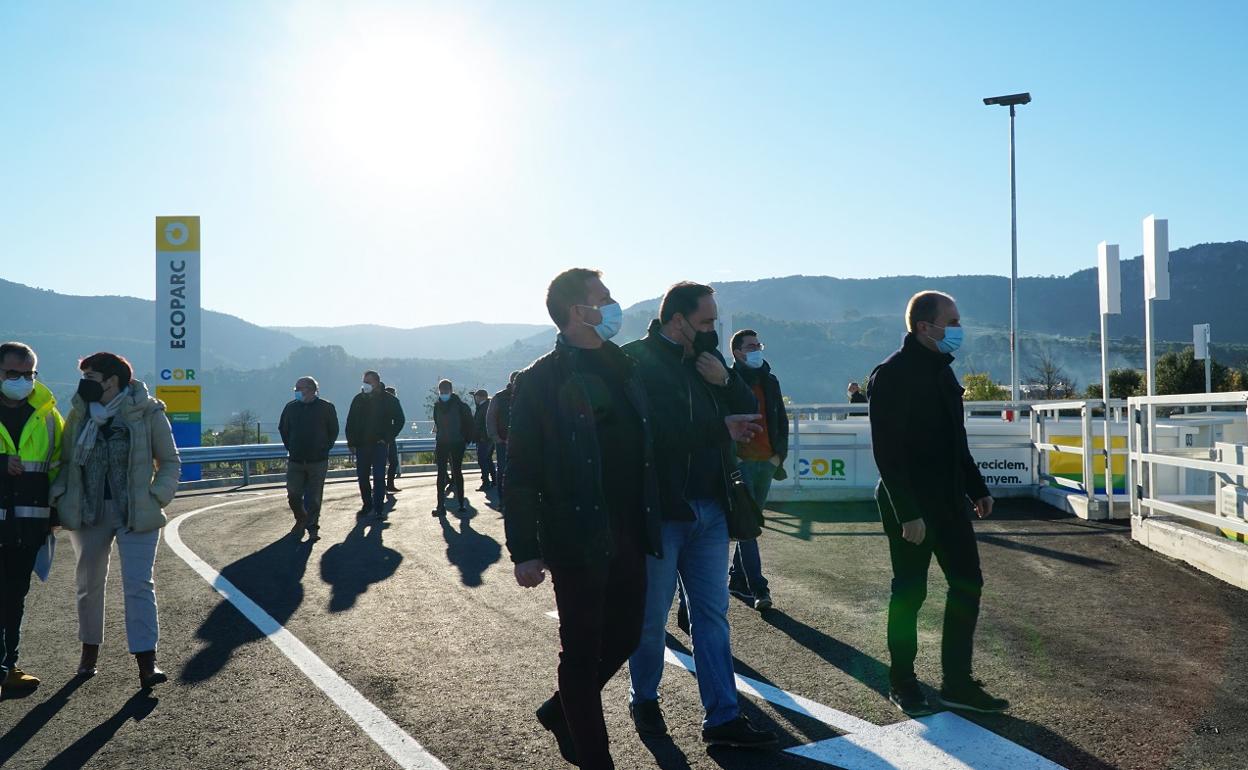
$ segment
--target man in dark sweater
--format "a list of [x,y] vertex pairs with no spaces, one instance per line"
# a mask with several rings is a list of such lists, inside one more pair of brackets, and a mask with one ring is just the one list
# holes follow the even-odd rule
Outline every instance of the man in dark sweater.
[[289,504],[296,521],[291,533],[301,538],[305,528],[311,543],[319,540],[319,518],[328,466],[328,455],[338,437],[339,425],[336,409],[332,403],[319,397],[319,384],[310,375],[297,379],[294,388],[296,397],[284,407],[279,422],[279,432],[288,454],[288,463],[286,484]]
[[474,421],[476,438],[475,442],[482,483],[477,491],[486,491],[494,485],[497,476],[493,460],[493,443],[489,435],[487,423],[487,418],[490,402],[488,391],[480,389],[473,394],[475,404]]
[[1009,702],[989,695],[972,676],[973,641],[983,583],[975,535],[969,515],[970,500],[979,518],[990,516],[994,503],[969,450],[964,423],[963,390],[950,366],[963,338],[959,312],[952,296],[928,290],[912,297],[905,312],[908,332],[901,347],[873,371],[868,386],[872,447],[881,478],[875,493],[889,545],[893,574],[887,629],[890,658],[890,700],[907,715],[917,716],[933,712],[913,670],[917,651],[917,617],[927,591],[927,573],[933,553],[948,581],[942,645],[943,684],[939,696],[947,707],[988,713],[1006,710]]
[[364,373],[361,392],[355,396],[349,410],[345,431],[348,443],[355,453],[357,474],[363,505],[358,515],[363,516],[371,514],[385,519],[385,479],[389,444],[403,429],[405,418],[398,400],[385,392],[377,371],[369,370]]
[[649,736],[666,735],[667,729],[658,700],[658,688],[664,666],[665,629],[678,577],[687,595],[699,689],[705,713],[702,740],[711,745],[760,746],[775,744],[775,734],[755,729],[740,712],[729,637],[727,575],[729,537],[726,514],[731,503],[729,476],[734,466],[734,441],[745,441],[762,431],[756,401],[744,381],[727,367],[719,350],[715,324],[718,310],[710,286],[681,282],[669,289],[645,338],[625,345],[624,352],[635,358],[651,409],[662,521],[662,557],[648,557],[646,607],[640,644],[629,663],[631,679],[630,710],[639,734]]
[[557,692],[537,710],[538,721],[555,735],[564,758],[584,769],[612,768],[600,692],[638,645],[645,602],[646,554],[659,555],[661,523],[647,400],[633,360],[608,340],[618,332],[623,313],[595,270],[571,269],[554,278],[547,292],[547,308],[560,333],[554,350],[535,362],[517,378],[512,407],[505,527],[517,582],[526,588],[539,585],[550,570],[559,614],[561,647]]
[[433,416],[436,430],[435,445],[435,461],[437,465],[437,506],[432,513],[436,517],[445,516],[446,491],[448,484],[452,484],[458,503],[458,511],[463,513],[466,509],[462,464],[467,444],[475,440],[475,420],[470,408],[453,391],[453,383],[444,379],[438,383],[438,398],[433,407]]
[[506,480],[507,456],[511,404],[514,384],[520,372],[514,371],[509,374],[508,384],[505,388],[495,393],[488,406],[486,419],[487,433],[494,446],[495,451],[496,475],[498,482],[500,505],[506,506],[504,492]]

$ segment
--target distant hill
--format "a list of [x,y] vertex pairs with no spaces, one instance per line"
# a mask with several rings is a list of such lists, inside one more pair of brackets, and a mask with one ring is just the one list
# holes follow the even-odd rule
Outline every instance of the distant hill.
[[373,325],[357,325],[337,327],[274,327],[275,329],[309,341],[318,346],[341,346],[351,355],[363,357],[446,359],[468,359],[480,356],[491,350],[543,333],[553,337],[554,326],[531,324],[488,324],[477,321],[403,329]]

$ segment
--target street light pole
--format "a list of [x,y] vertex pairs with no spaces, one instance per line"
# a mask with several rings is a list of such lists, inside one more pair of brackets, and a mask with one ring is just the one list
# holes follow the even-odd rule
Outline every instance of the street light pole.
[[1015,148],[1015,128],[1016,106],[1027,104],[1031,101],[1030,93],[1019,93],[983,99],[985,105],[1009,106],[1010,125],[1009,152],[1011,207],[1011,264],[1009,309],[1010,315],[1011,391],[1011,400],[1015,402],[1019,400],[1019,379],[1017,329],[1018,325],[1017,306],[1017,214]]

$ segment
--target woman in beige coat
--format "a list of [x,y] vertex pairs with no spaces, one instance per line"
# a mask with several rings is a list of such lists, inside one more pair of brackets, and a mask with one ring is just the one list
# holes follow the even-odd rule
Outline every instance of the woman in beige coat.
[[180,472],[180,462],[163,402],[150,397],[145,384],[132,378],[132,367],[123,357],[102,351],[81,360],[82,378],[64,429],[62,469],[52,493],[62,527],[68,530],[76,553],[77,602],[82,650],[78,675],[88,677],[95,674],[99,648],[103,640],[104,596],[112,543],[116,541],[120,555],[125,602],[125,622],[130,652],[136,656],[141,686],[147,688],[168,680],[155,663],[159,631],[153,572],[160,531],[167,520],[162,509],[174,499]]

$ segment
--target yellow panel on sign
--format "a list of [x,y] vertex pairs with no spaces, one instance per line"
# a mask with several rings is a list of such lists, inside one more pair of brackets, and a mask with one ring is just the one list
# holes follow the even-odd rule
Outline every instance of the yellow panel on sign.
[[200,252],[200,220],[198,216],[166,216],[156,218],[156,251],[161,252]]
[[[1053,453],[1049,457],[1049,472],[1054,475],[1075,474],[1082,474],[1082,458],[1075,454]],[[1053,436],[1048,440],[1052,443],[1065,446],[1082,446],[1081,436]],[[1112,466],[1115,476],[1126,473],[1126,455],[1113,455]],[[1098,454],[1093,457],[1094,473],[1104,473],[1104,462]],[[1111,445],[1115,449],[1126,448],[1126,438],[1113,435]],[[1098,451],[1104,448],[1103,436],[1093,436],[1093,448]]]
[[201,413],[201,386],[156,386],[156,397],[166,404],[166,408],[169,413]]

